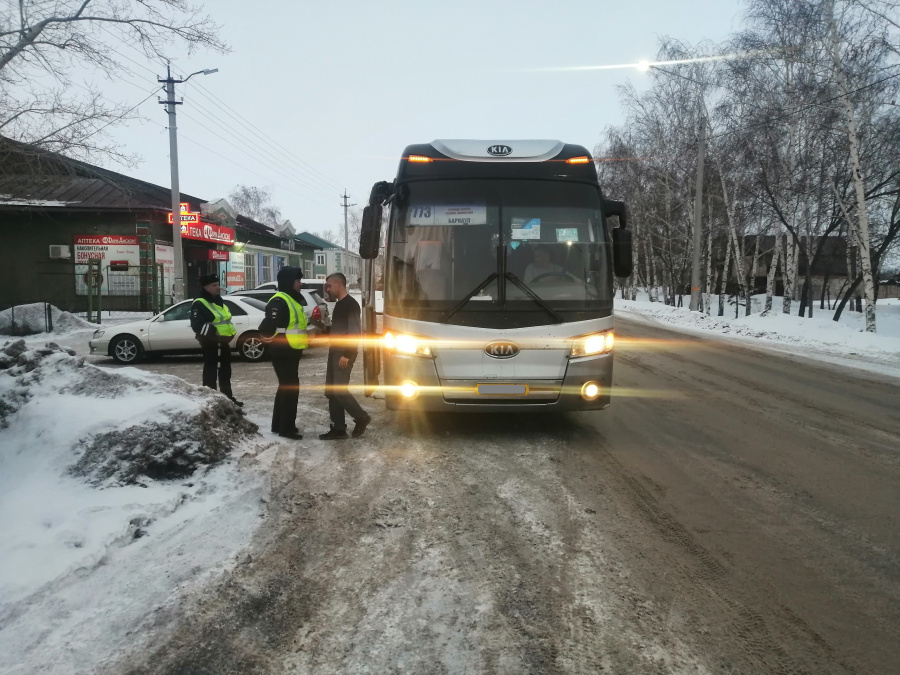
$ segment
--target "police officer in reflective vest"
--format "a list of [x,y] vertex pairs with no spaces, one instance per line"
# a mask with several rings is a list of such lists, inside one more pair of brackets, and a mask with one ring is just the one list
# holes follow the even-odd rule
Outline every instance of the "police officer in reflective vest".
[[268,302],[264,318],[259,327],[261,338],[269,343],[272,363],[278,380],[278,385],[273,408],[271,431],[284,438],[302,439],[296,423],[299,394],[299,361],[308,345],[307,324],[300,291],[302,283],[302,269],[287,266],[280,269],[277,276],[278,291]]
[[231,313],[221,298],[219,277],[213,273],[199,277],[203,290],[198,298],[194,300],[191,309],[191,327],[202,348],[204,360],[202,379],[202,385],[216,390],[218,381],[218,390],[242,408],[243,404],[233,396],[231,382],[231,350],[230,343],[234,338],[236,331],[231,321]]

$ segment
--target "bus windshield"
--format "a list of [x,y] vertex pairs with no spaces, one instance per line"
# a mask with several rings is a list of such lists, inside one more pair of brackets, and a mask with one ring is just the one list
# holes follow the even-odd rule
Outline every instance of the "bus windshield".
[[585,318],[585,312],[598,316],[608,313],[612,305],[612,277],[609,246],[603,222],[599,187],[588,184],[533,180],[440,180],[407,183],[401,201],[393,206],[386,255],[385,312],[435,321],[450,320],[454,315],[496,311],[537,313],[532,325]]

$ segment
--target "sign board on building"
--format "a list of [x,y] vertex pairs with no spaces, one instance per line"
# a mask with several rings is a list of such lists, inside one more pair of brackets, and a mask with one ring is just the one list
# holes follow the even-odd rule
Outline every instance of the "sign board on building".
[[225,275],[227,292],[231,292],[244,289],[245,285],[245,258],[243,252],[229,252],[229,257],[228,268]]
[[[183,223],[200,223],[200,213],[190,211],[189,203],[180,203],[180,221]],[[168,213],[168,221],[171,225],[174,222],[173,213]]]
[[[87,281],[95,288],[99,281],[99,291],[104,295],[138,295],[140,290],[140,280],[137,274],[140,263],[139,240],[138,235],[76,235],[74,239],[76,295],[88,295]],[[100,259],[100,279],[85,279],[90,259]],[[123,268],[127,271],[111,271],[110,267]]]
[[205,241],[230,245],[234,244],[235,240],[235,232],[233,229],[209,223],[200,223],[196,224],[186,223],[182,223],[181,230],[181,234],[183,238]]
[[[190,211],[189,203],[180,203],[181,236],[185,238],[231,245],[235,242],[235,230],[212,223],[201,222],[201,213]],[[168,213],[168,220],[170,224],[174,223],[173,213]]]
[[208,250],[208,259],[216,261],[229,261],[229,251],[213,250]]

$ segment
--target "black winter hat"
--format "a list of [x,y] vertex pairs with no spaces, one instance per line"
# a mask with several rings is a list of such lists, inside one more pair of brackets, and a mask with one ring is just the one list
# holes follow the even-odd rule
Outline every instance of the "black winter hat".
[[220,282],[219,276],[216,274],[207,274],[199,276],[199,281],[201,286],[205,286],[211,284]]

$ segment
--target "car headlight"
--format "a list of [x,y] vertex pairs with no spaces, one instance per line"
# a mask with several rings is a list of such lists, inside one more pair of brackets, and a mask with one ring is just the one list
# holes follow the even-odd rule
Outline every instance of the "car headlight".
[[105,332],[105,331],[101,329],[97,329],[93,334],[93,339],[97,339],[103,336]]
[[612,351],[614,344],[614,334],[612,330],[577,337],[573,341],[570,353],[570,357],[580,357],[608,353]]
[[389,351],[406,355],[414,355],[428,357],[432,357],[432,350],[428,342],[423,338],[407,334],[395,334],[387,331],[384,336],[384,347]]

